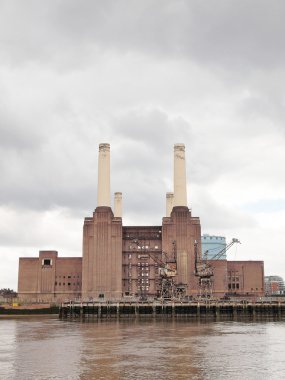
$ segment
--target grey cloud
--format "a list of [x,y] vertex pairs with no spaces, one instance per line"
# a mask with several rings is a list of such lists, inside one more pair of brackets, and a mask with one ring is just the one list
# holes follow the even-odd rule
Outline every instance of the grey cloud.
[[114,124],[113,128],[117,135],[126,140],[130,140],[134,143],[144,144],[147,148],[152,150],[156,153],[167,153],[165,149],[168,145],[173,146],[174,142],[184,141],[188,141],[191,139],[192,135],[191,127],[188,121],[187,121],[181,117],[171,117],[163,110],[156,108],[147,109],[143,108],[138,108],[140,109],[131,110],[117,120],[114,120]]
[[[83,216],[77,217],[64,208],[58,208],[54,210],[39,211],[23,210],[19,208],[7,207],[0,207],[1,222],[0,223],[0,238],[1,244],[0,248],[5,246],[10,247],[17,247],[17,249],[25,249],[33,247],[30,254],[35,255],[39,249],[59,249],[62,247],[71,252],[75,249],[80,252],[82,237],[82,232]],[[17,235],[15,238],[15,230],[17,230]]]
[[35,149],[42,141],[39,131],[34,127],[33,123],[29,123],[29,120],[26,119],[19,114],[19,110],[15,109],[12,109],[12,104],[9,102],[3,100],[3,96],[0,99],[0,133],[1,137],[0,142],[0,150],[5,150],[9,148],[14,149]]
[[[74,209],[77,214],[82,210],[92,210],[96,205],[97,169],[98,144],[106,140],[101,133],[102,139],[90,139],[90,127],[74,128],[63,119],[63,123],[59,132],[54,129],[51,134],[47,136],[43,144],[36,150],[23,155],[17,150],[11,152],[8,148],[5,153],[6,159],[1,165],[1,175],[4,180],[1,188],[0,197],[1,204],[7,203],[14,206],[35,209],[41,209],[59,207],[66,207]],[[114,119],[105,133],[110,136],[111,150],[111,166],[112,191],[123,191],[125,199],[125,213],[135,210],[142,215],[161,215],[164,210],[164,200],[166,192],[172,190],[169,185],[172,181],[173,143],[178,142],[183,142],[187,145],[193,138],[189,123],[181,118],[172,118],[161,110],[154,109],[150,110],[141,109],[136,111],[132,110],[120,118]]]
[[247,130],[249,134],[255,133],[256,134],[268,133],[272,133],[272,129],[285,133],[284,118],[285,120],[285,100],[282,93],[283,92],[280,88],[280,93],[268,94],[264,91],[263,93],[261,92],[248,97],[241,103],[236,112],[248,123],[254,122],[250,129]]
[[235,230],[239,231],[245,229],[251,229],[257,227],[257,222],[250,214],[232,207],[232,209],[220,201],[216,201],[208,192],[200,187],[193,188],[192,200],[191,204],[193,205],[194,215],[199,215],[204,233],[208,231],[221,234],[228,230]]
[[91,1],[68,1],[51,1],[47,7],[36,1],[25,2],[15,1],[2,5],[1,14],[2,53],[14,61],[43,59],[52,62],[61,59],[66,60],[65,55],[76,57],[74,48],[82,58],[81,62],[86,63],[84,56],[94,49],[105,50],[106,48],[125,53],[137,51],[158,56],[173,58],[185,57],[204,65],[213,64],[231,70],[247,71],[255,67],[269,68],[282,65],[285,55],[283,47],[284,27],[283,17],[285,9],[284,1],[253,0],[245,2],[237,2],[233,0],[222,0],[213,2],[189,1],[175,1],[166,0],[135,2],[129,0],[96,2]]
[[124,193],[127,198],[126,203],[127,207],[125,211],[131,215],[133,210],[145,220],[148,216],[149,220],[155,215],[162,215],[164,211],[165,193],[172,190],[167,183],[172,182],[173,172],[173,145],[177,142],[183,142],[187,145],[193,139],[191,127],[187,121],[180,118],[171,117],[164,111],[157,109],[140,109],[132,110],[114,121],[112,128],[119,142],[112,151],[112,161],[113,185]]
[[[35,209],[41,209],[58,207],[68,207],[77,210],[92,210],[96,205],[97,166],[98,144],[105,139],[98,138],[100,134],[88,126],[81,125],[82,128],[75,127],[69,117],[66,121],[65,111],[63,117],[56,122],[62,125],[58,131],[54,126],[49,133],[44,133],[39,141],[33,140],[33,129],[29,131],[24,129],[24,136],[27,141],[34,141],[35,146],[31,149],[21,152],[25,142],[18,138],[21,132],[21,123],[15,121],[14,133],[18,139],[11,139],[11,147],[5,139],[5,133],[1,134],[3,143],[1,154],[5,159],[1,160],[0,167],[2,182],[0,197],[1,204],[8,204],[20,207]],[[151,192],[150,186],[157,191],[157,171],[161,169],[159,165],[151,165],[156,158],[155,153],[146,149],[146,145],[139,149],[138,144],[131,140],[123,152],[119,150],[112,152],[112,162],[114,166],[112,177],[112,184],[116,190],[124,190],[130,178],[139,195],[145,189],[147,193]],[[122,141],[124,137],[117,132],[115,139],[123,145]],[[112,135],[112,128],[110,130],[104,133]],[[138,133],[145,134],[139,127]],[[138,120],[134,119],[134,126]],[[132,191],[129,198],[132,199]],[[148,168],[153,167],[153,171]]]

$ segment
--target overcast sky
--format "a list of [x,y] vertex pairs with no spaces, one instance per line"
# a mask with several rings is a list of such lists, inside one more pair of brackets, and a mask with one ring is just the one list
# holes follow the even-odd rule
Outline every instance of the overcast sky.
[[96,206],[98,145],[102,142],[111,143],[111,191],[123,191],[123,225],[159,225],[165,213],[165,193],[173,190],[173,143],[185,143],[186,149],[188,203],[193,216],[200,216],[202,232],[240,239],[242,244],[231,249],[227,255],[232,260],[265,260],[265,274],[285,276],[285,250],[283,242],[285,227],[285,45],[285,1],[183,0],[118,0],[90,1],[56,0],[42,1],[0,0],[0,286],[17,289],[18,257],[37,256],[39,250],[54,249],[62,256],[81,256],[83,219],[91,215]]

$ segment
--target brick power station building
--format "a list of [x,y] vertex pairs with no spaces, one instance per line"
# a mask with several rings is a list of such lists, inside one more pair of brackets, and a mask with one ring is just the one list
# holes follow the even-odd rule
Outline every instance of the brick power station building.
[[[198,278],[195,274],[195,245],[201,259],[201,229],[199,217],[193,217],[187,205],[185,156],[184,144],[174,144],[174,193],[166,193],[166,216],[162,218],[162,224],[158,226],[123,226],[122,217],[122,193],[115,193],[114,211],[111,207],[110,186],[110,144],[100,144],[98,166],[98,203],[93,215],[85,218],[83,229],[83,257],[58,257],[57,251],[40,251],[38,258],[19,258],[18,293],[20,298],[25,301],[34,302],[50,301],[55,302],[78,299],[86,300],[95,299],[118,299],[129,296],[141,296],[153,298],[159,294],[161,285],[160,264],[166,258],[175,260],[177,271],[174,282],[182,287],[185,296],[197,296],[199,292]],[[213,296],[221,297],[227,294],[250,296],[262,296],[264,292],[264,270],[262,261],[230,261],[222,259],[208,262],[213,269],[212,288]]]

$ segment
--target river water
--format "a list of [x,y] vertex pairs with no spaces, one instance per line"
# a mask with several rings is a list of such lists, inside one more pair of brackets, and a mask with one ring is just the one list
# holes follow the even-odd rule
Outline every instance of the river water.
[[113,379],[153,379],[177,380],[184,379],[239,379],[246,380],[285,379],[285,321],[273,322],[204,322],[175,320],[106,321],[89,323],[62,321],[52,317],[12,318],[0,319],[0,379],[28,379]]

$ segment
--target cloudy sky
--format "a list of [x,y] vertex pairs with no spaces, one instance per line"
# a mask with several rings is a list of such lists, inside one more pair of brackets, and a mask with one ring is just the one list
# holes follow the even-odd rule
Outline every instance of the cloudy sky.
[[203,233],[207,233],[239,238],[242,244],[229,250],[229,258],[240,260],[265,260],[265,275],[276,274],[285,277],[285,250],[282,241],[285,229],[285,47],[285,1],[254,0],[240,1],[228,0],[207,1],[195,0],[81,0],[58,0],[42,1],[0,0],[0,287],[17,288],[18,258],[22,256],[37,256],[40,249],[55,249],[63,256],[81,256],[83,218],[91,215],[96,205],[98,144],[105,141],[111,143],[112,192],[123,191],[124,224],[160,224],[165,211],[165,193],[172,190],[173,164],[173,144],[179,142],[186,145],[188,188],[188,202],[194,216],[200,216]]

